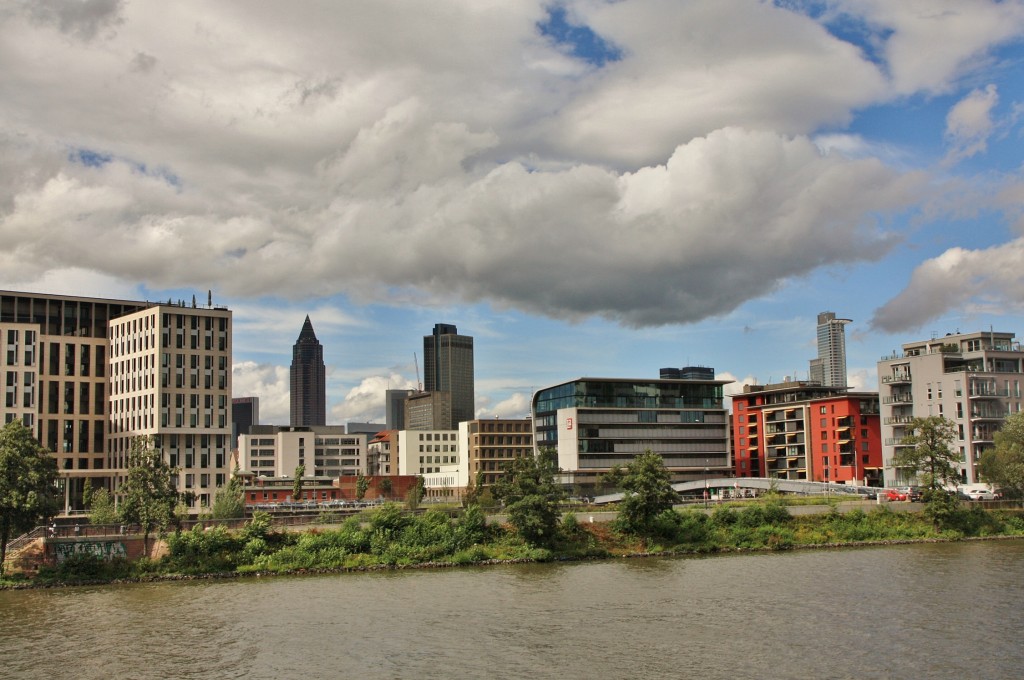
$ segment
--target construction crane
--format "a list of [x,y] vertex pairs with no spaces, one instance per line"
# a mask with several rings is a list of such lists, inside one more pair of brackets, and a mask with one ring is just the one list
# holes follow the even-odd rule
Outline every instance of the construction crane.
[[414,351],[414,361],[416,373],[416,377],[417,391],[421,393],[423,388],[422,383],[420,380],[420,376],[418,363],[418,359],[416,354]]

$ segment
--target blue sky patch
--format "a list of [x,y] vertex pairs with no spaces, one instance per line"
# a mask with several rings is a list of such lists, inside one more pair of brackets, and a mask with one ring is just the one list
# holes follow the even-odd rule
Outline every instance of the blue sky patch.
[[599,68],[610,62],[619,61],[622,57],[621,50],[584,25],[575,25],[569,22],[565,8],[558,6],[550,6],[547,11],[547,19],[537,24],[540,33],[568,51],[573,56]]
[[69,161],[81,164],[87,167],[102,167],[112,160],[112,156],[108,154],[102,154],[92,150],[86,149],[72,149],[69,155]]

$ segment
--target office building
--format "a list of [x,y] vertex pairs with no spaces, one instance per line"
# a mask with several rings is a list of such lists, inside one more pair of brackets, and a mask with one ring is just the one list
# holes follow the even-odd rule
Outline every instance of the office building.
[[874,486],[880,486],[882,481],[882,457],[878,393],[849,393],[846,388],[823,386],[816,382],[790,381],[772,385],[744,385],[743,393],[733,395],[733,414],[734,474],[738,477],[773,477],[786,480],[802,480]]
[[241,397],[232,399],[232,437],[233,447],[237,446],[237,438],[239,434],[247,433],[249,428],[253,425],[259,425],[259,397]]
[[674,481],[697,480],[706,472],[721,476],[731,472],[728,418],[724,407],[723,386],[733,381],[709,379],[648,379],[581,378],[540,390],[533,395],[532,420],[535,446],[539,449],[547,447],[555,449],[564,484],[589,488],[614,466],[625,467],[637,456],[649,450],[661,456]]
[[251,427],[248,434],[240,435],[238,445],[241,471],[259,477],[293,477],[296,469],[301,464],[305,469],[304,477],[333,478],[366,473],[367,436],[363,434],[348,434],[344,426],[290,427],[260,425]]
[[293,356],[290,372],[290,425],[301,427],[313,427],[326,425],[326,370],[323,358],[323,348],[316,336],[308,314],[293,349]]
[[535,454],[533,443],[532,422],[528,419],[501,419],[494,418],[465,421],[459,424],[459,451],[464,452],[468,465],[469,479],[481,487],[493,485],[516,458]]
[[427,499],[456,501],[461,498],[468,484],[469,475],[466,457],[459,451],[458,430],[402,430],[397,432],[397,445],[393,451],[397,456],[397,474],[402,476],[419,475],[424,479],[425,495]]
[[950,333],[944,336],[902,345],[902,351],[882,358],[877,365],[881,395],[882,431],[886,486],[918,483],[911,471],[894,467],[892,460],[915,417],[943,416],[956,424],[957,438],[952,445],[962,456],[960,473],[962,484],[980,483],[976,467],[983,452],[994,445],[994,435],[1007,415],[1021,411],[1024,352],[1013,333],[985,331],[967,333]]
[[817,358],[810,361],[809,379],[822,385],[833,387],[847,387],[846,349],[845,344],[845,325],[851,323],[851,319],[840,319],[832,312],[821,312],[817,318],[817,346],[818,354]]
[[444,429],[456,429],[459,422],[471,420],[475,417],[474,365],[473,337],[458,334],[456,326],[449,324],[436,324],[431,335],[424,337],[424,388],[426,392],[450,394],[450,414],[446,420],[440,422]]
[[5,422],[17,418],[31,427],[37,439],[56,459],[64,495],[64,511],[79,510],[85,482],[115,491],[123,478],[132,438],[147,435],[172,467],[178,468],[177,489],[188,494],[194,508],[210,503],[217,487],[226,483],[231,442],[231,312],[224,307],[188,307],[184,301],[163,303],[0,291],[0,332],[7,390],[2,410]]
[[432,430],[451,429],[449,425],[453,422],[452,407],[452,394],[448,392],[436,392],[415,392],[406,398],[404,407],[405,423],[402,429],[419,430]]
[[392,430],[406,429],[405,416],[405,400],[415,392],[409,389],[387,389],[385,399],[385,429]]

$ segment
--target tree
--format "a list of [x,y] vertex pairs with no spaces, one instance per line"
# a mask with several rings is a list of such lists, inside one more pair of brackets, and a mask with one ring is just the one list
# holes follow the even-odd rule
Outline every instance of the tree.
[[301,501],[303,494],[303,476],[305,472],[305,466],[300,464],[296,468],[294,472],[294,476],[292,496],[293,501],[297,502]]
[[107,525],[116,523],[118,520],[118,512],[111,494],[103,487],[99,487],[91,492],[88,504],[86,506],[89,511],[89,520],[91,524],[98,525]]
[[898,468],[910,469],[930,490],[938,490],[945,486],[957,483],[960,479],[959,464],[962,459],[960,453],[951,449],[951,443],[956,439],[957,431],[956,424],[942,416],[930,416],[922,418],[913,418],[908,427],[910,433],[901,440],[901,446],[893,458],[893,465]]
[[19,421],[12,421],[0,429],[0,575],[2,575],[8,539],[29,530],[39,522],[59,511],[56,489],[57,470],[55,461],[41,445],[33,438],[31,430]]
[[377,486],[378,490],[383,494],[389,497],[393,489],[393,485],[391,480],[385,477],[385,478],[379,480]]
[[245,511],[245,498],[239,469],[237,465],[228,483],[216,492],[211,508],[211,517],[215,519],[228,519],[244,517]]
[[621,477],[619,485],[624,491],[624,498],[620,505],[616,526],[622,532],[643,535],[651,535],[655,518],[664,511],[670,509],[679,499],[678,494],[672,489],[670,473],[665,467],[661,456],[648,450],[632,460]]
[[983,478],[1000,489],[1006,495],[1016,497],[1024,496],[1024,412],[1017,412],[1006,417],[1001,427],[995,434],[995,448],[984,451],[978,465],[978,470]]
[[505,504],[509,521],[529,544],[542,546],[550,544],[555,538],[559,522],[558,502],[564,497],[564,493],[554,479],[560,471],[557,465],[554,450],[545,447],[535,456],[516,457],[493,487],[495,496]]
[[358,473],[356,481],[356,498],[358,501],[362,501],[369,487],[369,479],[361,473]]
[[151,438],[139,436],[132,439],[128,455],[128,465],[125,479],[118,490],[120,501],[118,509],[121,521],[127,524],[137,524],[142,528],[144,540],[143,544],[144,554],[148,554],[148,542],[150,534],[157,529],[166,529],[175,519],[175,510],[179,497],[173,484],[178,471],[166,464],[161,452],[153,448]]

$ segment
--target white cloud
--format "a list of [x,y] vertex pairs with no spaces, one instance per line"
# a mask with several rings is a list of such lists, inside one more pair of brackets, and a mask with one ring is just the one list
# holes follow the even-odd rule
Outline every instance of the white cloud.
[[492,405],[487,398],[478,399],[478,407],[476,411],[476,417],[480,419],[493,418],[518,419],[530,416],[532,398],[530,394],[521,392],[514,392],[506,398]]
[[237,397],[258,397],[260,401],[259,407],[261,424],[278,425],[287,425],[290,421],[290,373],[287,367],[269,365],[248,361],[234,364],[232,375],[232,396]]
[[946,137],[951,147],[947,158],[947,162],[955,162],[985,151],[987,147],[987,141],[993,130],[992,110],[998,102],[997,88],[993,85],[989,85],[983,90],[975,90],[954,105],[947,116]]
[[[950,92],[980,71],[994,48],[1022,34],[1024,3],[965,0],[836,0],[821,20],[759,0],[637,0],[627,3],[569,0],[566,11],[621,50],[622,59],[594,69],[538,33],[549,2],[481,3],[467,0],[304,2],[301,11],[283,3],[216,2],[126,3],[106,0],[66,4],[47,0],[5,12],[0,31],[0,267],[10,287],[89,292],[210,288],[235,300],[236,332],[251,351],[291,345],[307,312],[319,332],[355,328],[358,322],[326,302],[308,310],[288,303],[343,294],[360,303],[453,305],[481,301],[562,320],[598,316],[631,326],[684,323],[721,315],[818,269],[879,260],[901,240],[888,220],[934,192],[925,173],[903,172],[871,140],[842,131],[857,111],[922,95]],[[950,111],[950,140],[964,154],[985,141],[996,92],[981,89]],[[848,17],[871,32],[872,55],[826,30],[834,17]],[[338,418],[364,419],[383,410],[358,386],[336,410]],[[238,377],[279,396],[281,384],[263,369]],[[910,314],[941,308],[912,285]]]
[[358,385],[350,389],[342,402],[331,407],[329,422],[344,424],[348,422],[371,422],[384,423],[386,414],[385,395],[387,389],[414,389],[416,384],[396,373],[388,375],[376,375],[364,378]]
[[1017,239],[999,246],[978,250],[970,250],[958,247],[948,249],[938,257],[926,261],[914,269],[909,285],[898,295],[877,310],[871,322],[872,328],[888,332],[896,332],[920,328],[926,322],[941,315],[949,309],[960,309],[969,314],[987,311],[1019,312],[1024,310],[1024,270],[1020,267],[1024,259],[1024,239]]

